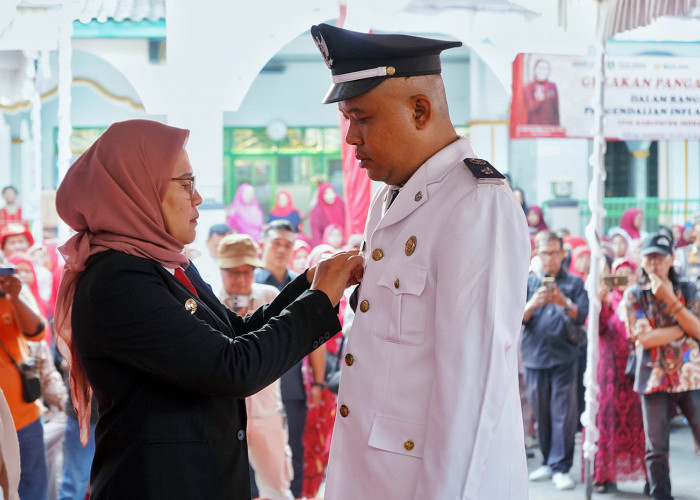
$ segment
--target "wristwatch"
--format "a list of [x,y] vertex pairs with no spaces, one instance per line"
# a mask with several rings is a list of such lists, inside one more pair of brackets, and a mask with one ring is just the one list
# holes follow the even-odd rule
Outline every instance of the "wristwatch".
[[569,298],[567,296],[566,301],[565,311],[568,311],[572,309],[574,305],[573,301]]

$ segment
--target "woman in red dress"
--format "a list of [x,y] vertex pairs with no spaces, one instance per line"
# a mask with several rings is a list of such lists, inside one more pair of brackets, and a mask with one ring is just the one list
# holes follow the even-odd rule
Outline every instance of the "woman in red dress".
[[626,333],[625,319],[626,310],[621,303],[624,291],[628,286],[635,283],[637,266],[631,260],[618,259],[613,262],[612,273],[617,276],[628,275],[628,285],[605,289],[601,293],[602,308],[600,312],[598,381],[600,389],[597,399],[600,406],[597,415],[597,425],[599,436],[597,444],[599,450],[595,453],[593,478],[595,491],[602,493],[617,490],[617,482],[642,480],[646,478],[644,429],[639,395],[633,391],[634,379],[624,373],[631,346]]

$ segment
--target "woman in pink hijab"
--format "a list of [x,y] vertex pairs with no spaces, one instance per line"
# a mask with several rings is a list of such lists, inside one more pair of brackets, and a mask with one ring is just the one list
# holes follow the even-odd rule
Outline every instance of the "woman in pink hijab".
[[322,243],[323,239],[323,234],[327,226],[334,223],[340,225],[341,229],[345,227],[345,210],[343,200],[337,194],[330,183],[322,183],[319,187],[317,196],[317,200],[315,205],[310,213],[311,239],[311,244],[314,247]]
[[247,183],[241,183],[237,189],[233,200],[227,210],[227,215],[226,222],[231,229],[239,233],[251,236],[255,242],[259,240],[262,228],[264,224],[264,214],[255,195],[254,187]]
[[641,239],[644,236],[641,230],[643,223],[643,213],[641,209],[635,208],[630,208],[623,213],[620,222],[620,228],[628,237],[629,241]]
[[57,344],[70,365],[73,400],[81,427],[81,441],[87,442],[90,400],[95,395],[99,412],[90,487],[92,500],[112,498],[200,498],[215,499],[250,498],[244,398],[266,387],[341,327],[334,310],[346,285],[361,274],[362,258],[344,253],[311,268],[290,283],[269,306],[243,318],[223,306],[182,251],[194,238],[202,199],[195,187],[195,176],[184,148],[189,131],[146,120],[132,120],[113,124],[69,169],[56,194],[57,214],[77,233],[60,249],[66,261],[56,307]]

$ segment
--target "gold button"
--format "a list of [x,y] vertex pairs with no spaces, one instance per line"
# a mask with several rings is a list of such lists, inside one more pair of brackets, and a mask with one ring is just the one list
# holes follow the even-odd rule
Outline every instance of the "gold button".
[[389,76],[393,76],[395,73],[395,67],[391,66],[388,66],[386,69],[386,74]]
[[398,278],[397,278],[394,283],[394,287],[398,289],[400,285],[400,282]]
[[349,366],[353,365],[354,361],[354,358],[352,354],[349,353],[345,355],[345,361],[348,366]]
[[363,300],[360,305],[360,308],[361,312],[367,312],[369,308],[369,303],[367,300]]
[[349,410],[347,406],[345,405],[341,405],[339,409],[339,411],[342,417],[347,417],[349,413]]
[[411,440],[407,440],[403,445],[406,450],[409,451],[413,450],[415,446],[415,443]]
[[417,238],[414,236],[412,236],[406,241],[405,246],[405,253],[407,256],[411,256],[414,252],[416,248],[417,244]]
[[378,261],[382,259],[384,254],[382,253],[384,252],[380,249],[376,249],[372,252],[372,256],[373,260]]

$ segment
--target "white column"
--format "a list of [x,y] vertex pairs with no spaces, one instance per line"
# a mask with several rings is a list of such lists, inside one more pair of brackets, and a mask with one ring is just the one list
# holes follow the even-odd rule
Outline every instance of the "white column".
[[650,141],[625,141],[632,157],[632,168],[634,175],[635,196],[638,200],[642,200],[646,198],[648,193],[647,178],[647,170],[648,158],[650,154],[649,150],[651,143]]
[[0,113],[0,189],[5,186],[11,183],[11,132],[9,127],[6,123],[3,115]]

